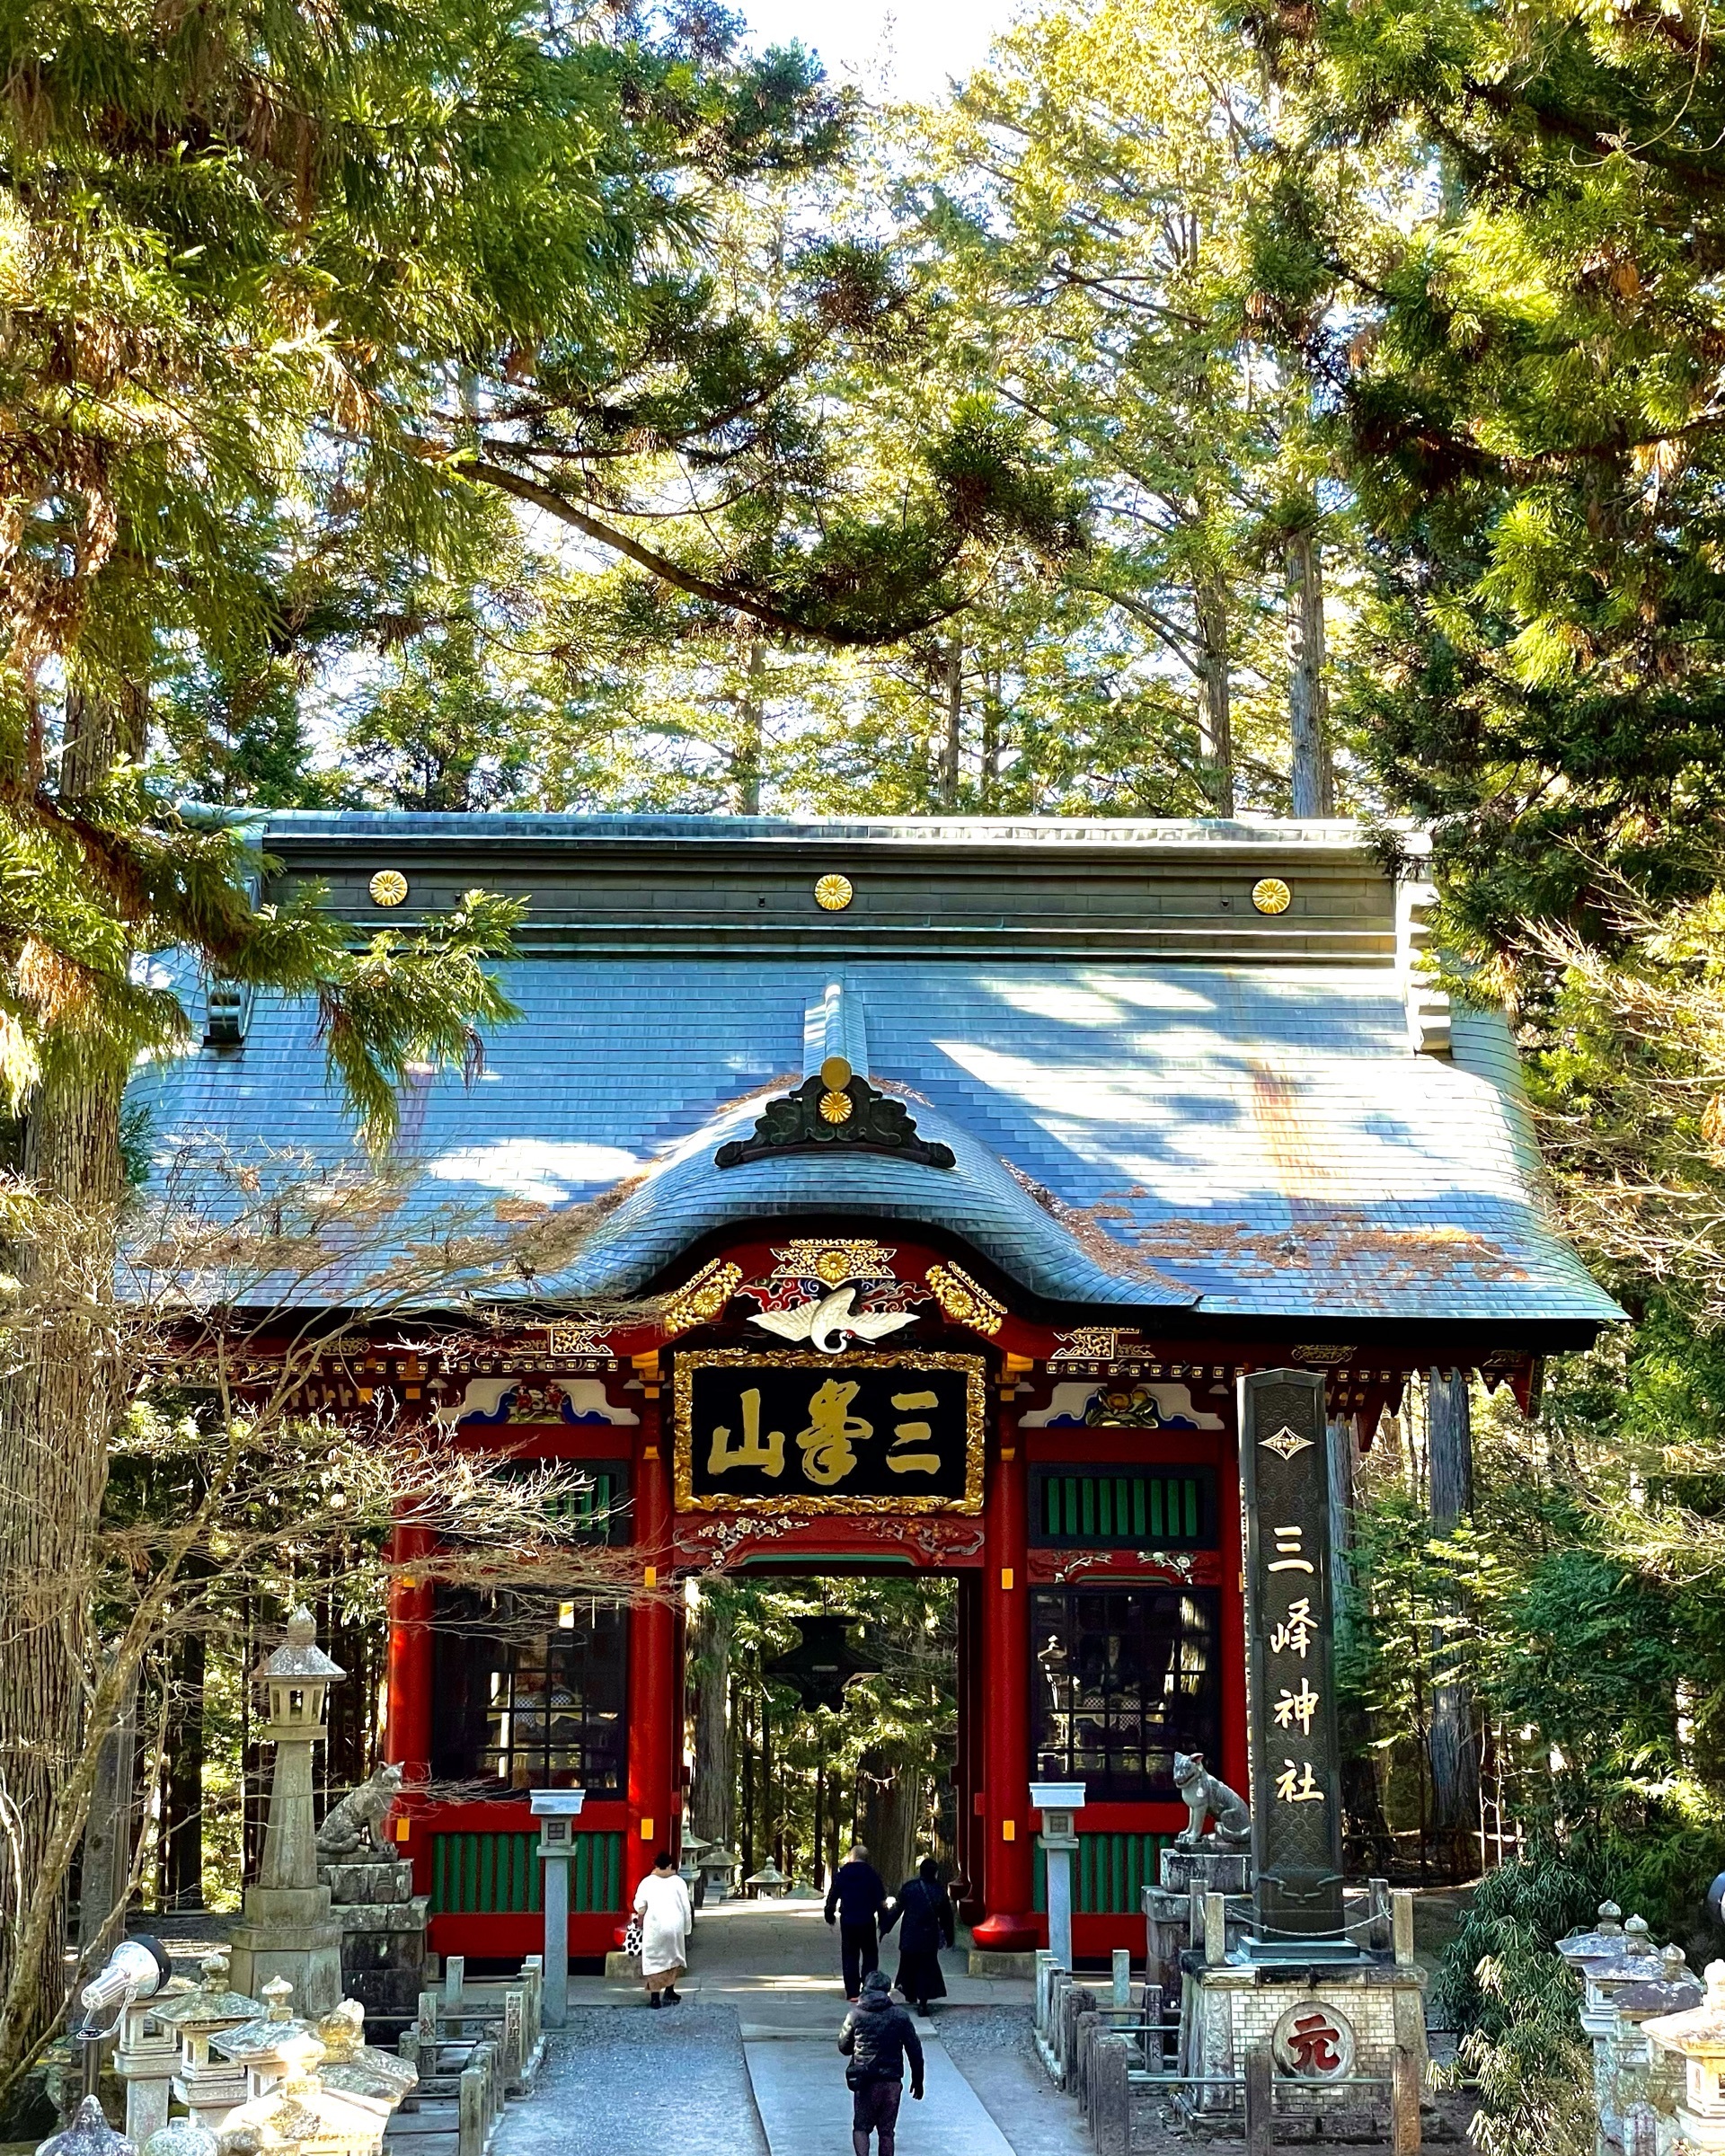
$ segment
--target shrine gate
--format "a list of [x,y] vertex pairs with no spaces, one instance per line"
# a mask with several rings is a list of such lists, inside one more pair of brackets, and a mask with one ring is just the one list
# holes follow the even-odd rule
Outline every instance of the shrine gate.
[[[1380,844],[1349,824],[871,821],[272,814],[260,833],[279,889],[317,879],[336,913],[367,928],[435,915],[475,886],[530,900],[518,957],[500,970],[523,1018],[491,1035],[482,1076],[417,1079],[403,1122],[402,1242],[475,1206],[500,1224],[570,1215],[563,1253],[472,1316],[390,1327],[320,1371],[307,1401],[339,1411],[388,1398],[481,1447],[587,1466],[592,1532],[627,1550],[642,1599],[545,1604],[526,1626],[485,1627],[462,1594],[403,1579],[392,1613],[386,1744],[410,1789],[399,1826],[441,1951],[512,1957],[540,1940],[530,1787],[586,1789],[571,1885],[571,1952],[603,1955],[656,1847],[677,1842],[686,1783],[681,1581],[712,1572],[879,1568],[952,1575],[960,1591],[959,1875],[978,1945],[1022,1949],[1044,1937],[1031,1780],[1084,1781],[1074,1939],[1081,1957],[1143,1940],[1137,1890],[1187,1816],[1172,1780],[1174,1752],[1198,1753],[1242,1791],[1250,1775],[1235,1381],[1271,1368],[1322,1374],[1339,1507],[1350,1461],[1416,1369],[1473,1370],[1530,1400],[1545,1352],[1586,1344],[1617,1312],[1546,1223],[1509,1035],[1497,1012],[1451,1007],[1426,972],[1419,835],[1397,874]],[[258,1143],[337,1170],[352,1151],[309,1009],[216,985],[204,1045],[150,1077],[158,1145],[195,1131],[239,1154]]]

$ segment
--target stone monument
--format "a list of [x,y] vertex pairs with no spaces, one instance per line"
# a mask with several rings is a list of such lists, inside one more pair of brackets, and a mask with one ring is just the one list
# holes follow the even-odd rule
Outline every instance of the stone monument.
[[400,1767],[385,1766],[332,1808],[317,1833],[318,1880],[330,1891],[332,1917],[340,1927],[342,1982],[346,1996],[358,2001],[381,2034],[396,2037],[413,2023],[424,1982],[428,1897],[414,1894],[411,1860],[401,1857],[380,1834],[402,1783]]
[[328,1686],[346,1674],[316,1646],[311,1613],[302,1607],[289,1618],[286,1639],[256,1673],[267,1690],[268,1719],[259,1734],[277,1746],[260,1879],[244,1891],[243,1917],[230,1935],[232,1981],[240,1993],[262,1998],[266,1981],[279,1978],[290,1983],[305,2013],[314,2017],[330,2011],[342,1996],[341,1924],[332,1916],[331,1889],[319,1882],[312,1762],[312,1746],[322,1738]]
[[1414,1960],[1411,1896],[1392,1895],[1392,1946],[1387,1952],[1354,1937],[1354,1930],[1377,1931],[1376,1917],[1350,1929],[1344,1893],[1329,1523],[1329,1435],[1322,1375],[1294,1368],[1248,1373],[1238,1379],[1241,1480],[1246,1519],[1249,1719],[1254,1801],[1249,1818],[1234,1792],[1188,1780],[1191,1829],[1214,1814],[1218,1833],[1185,1836],[1212,1847],[1169,1853],[1244,1865],[1240,1839],[1251,1833],[1251,1928],[1235,1936],[1228,1901],[1245,1890],[1244,1878],[1203,1889],[1202,1934],[1181,1957],[1181,2072],[1196,2078],[1195,2110],[1234,2110],[1235,2091],[1252,2075],[1265,2075],[1281,2116],[1330,2120],[1365,2107],[1357,2090],[1389,2090],[1393,2144],[1398,2151],[1420,2146],[1420,2088],[1427,2059],[1422,1975]]

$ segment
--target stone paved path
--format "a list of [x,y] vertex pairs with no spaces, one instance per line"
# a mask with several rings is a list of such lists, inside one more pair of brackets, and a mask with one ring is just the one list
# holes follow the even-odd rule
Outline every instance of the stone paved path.
[[[579,2052],[563,2051],[558,2072],[595,2087],[628,2087],[657,2058],[681,2081],[684,2050],[678,2032],[712,2025],[701,2037],[695,2069],[703,2086],[719,2084],[721,2026],[730,2030],[734,2060],[753,2096],[755,2140],[735,2140],[740,2156],[850,2156],[850,2101],[835,2039],[845,2011],[836,1942],[817,1903],[730,1904],[701,1913],[683,1992],[688,2004],[656,2013],[645,2008],[639,1990],[588,1977],[571,1981],[571,2008],[580,2014]],[[920,2106],[905,2098],[898,2132],[899,2156],[1093,2156],[1072,2108],[1033,2080],[1016,2052],[973,2040],[948,2048],[942,2039],[976,2020],[1008,2019],[1029,2039],[1029,1982],[973,1979],[961,1952],[944,1957],[950,1999],[920,2026],[927,2057],[927,2096]],[[615,2156],[638,2156],[634,2125],[625,2107],[611,2120]],[[548,2125],[535,2145],[500,2143],[495,2156],[554,2156]],[[602,2026],[606,2009],[629,2040],[615,2046]],[[674,2140],[651,2143],[651,2156],[683,2156]],[[524,2107],[550,2119],[564,2107],[553,2099]],[[897,1966],[890,1940],[884,1966]],[[569,2156],[587,2156],[578,2143]]]
[[550,2039],[547,2061],[532,2099],[508,2107],[493,2145],[493,2156],[769,2156],[748,2074],[734,2011],[691,2005],[659,2012],[572,2008],[566,2030]]

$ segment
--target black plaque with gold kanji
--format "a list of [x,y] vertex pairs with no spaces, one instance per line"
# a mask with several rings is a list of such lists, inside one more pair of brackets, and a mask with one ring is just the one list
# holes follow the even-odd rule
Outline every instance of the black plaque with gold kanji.
[[675,1370],[677,1499],[679,1508],[799,1512],[980,1510],[986,1390],[982,1358],[958,1355],[824,1354],[716,1348],[679,1355]]
[[1343,1938],[1341,1831],[1330,1557],[1328,1432],[1322,1375],[1299,1369],[1253,1373],[1239,1380],[1240,1449],[1247,1538],[1246,1568],[1250,1668],[1249,1716],[1252,1766],[1252,1831],[1259,1926],[1266,1940],[1309,1940]]

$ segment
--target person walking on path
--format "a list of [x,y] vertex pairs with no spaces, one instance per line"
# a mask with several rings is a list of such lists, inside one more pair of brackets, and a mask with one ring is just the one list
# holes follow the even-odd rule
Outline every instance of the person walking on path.
[[924,2060],[921,2043],[909,2015],[892,2002],[888,1978],[876,1967],[863,1978],[860,2000],[846,2015],[837,2040],[839,2052],[847,2058],[846,2081],[853,2093],[853,2145],[855,2156],[871,2156],[870,2133],[879,2134],[879,2156],[895,2156],[896,2125],[902,2098],[906,2060],[909,2061],[912,2099],[922,2101],[924,2084]]
[[656,1856],[652,1871],[642,1879],[634,1897],[633,1913],[641,1924],[641,1966],[650,2008],[680,2002],[675,1982],[686,1969],[687,1940],[693,1926],[693,1911],[686,1886],[674,1868],[670,1852],[662,1850]]
[[859,2000],[862,1976],[878,1968],[877,1920],[884,1915],[888,1900],[883,1881],[870,1861],[867,1849],[860,1843],[853,1847],[846,1862],[836,1870],[826,1898],[825,1915],[828,1926],[838,1923],[845,1996],[854,2004]]
[[917,1877],[900,1886],[892,1911],[881,1926],[882,1941],[898,1925],[900,1956],[897,1987],[907,2002],[914,2002],[918,2012],[926,2015],[932,2000],[946,1997],[946,1987],[940,1960],[940,1949],[955,1944],[955,1922],[952,1906],[933,1858],[926,1857],[921,1861]]

